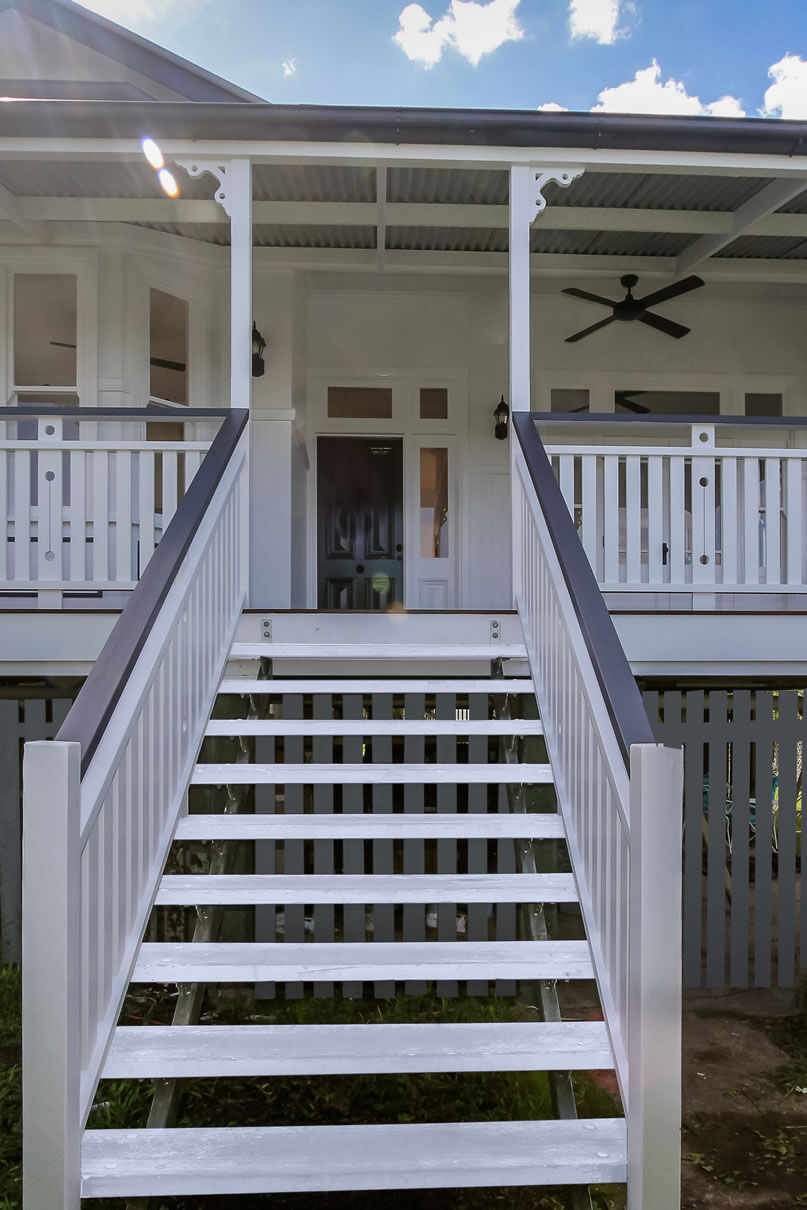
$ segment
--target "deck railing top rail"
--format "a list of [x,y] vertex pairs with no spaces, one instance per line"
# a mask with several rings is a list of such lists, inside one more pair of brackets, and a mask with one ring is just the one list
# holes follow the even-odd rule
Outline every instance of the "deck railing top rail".
[[[221,415],[222,423],[199,470],[182,500],[172,521],[124,609],[112,635],[108,639],[57,736],[61,740],[81,743],[81,771],[84,775],[173,581],[247,423],[248,413],[244,410],[205,411],[205,415]],[[126,409],[109,409],[118,413]]]
[[234,413],[229,408],[190,408],[182,407],[180,411],[158,406],[148,406],[144,408],[113,408],[80,406],[76,407],[48,404],[26,404],[21,405],[0,407],[0,419],[23,420],[33,417],[50,416],[76,418],[89,421],[100,419],[117,419],[135,421],[147,419],[149,422],[162,420],[167,422],[176,423],[178,419],[186,419],[201,420],[228,416]]
[[654,739],[636,683],[607,608],[536,428],[535,414],[515,413],[513,423],[529,475],[542,509],[546,525],[559,562],[626,768],[628,768],[631,744],[653,743]]
[[564,425],[568,426],[614,424],[622,426],[631,425],[641,426],[652,425],[684,425],[745,426],[761,428],[794,427],[807,428],[807,416],[760,416],[677,414],[661,414],[647,413],[640,416],[621,413],[597,413],[529,412],[530,419],[541,425]]

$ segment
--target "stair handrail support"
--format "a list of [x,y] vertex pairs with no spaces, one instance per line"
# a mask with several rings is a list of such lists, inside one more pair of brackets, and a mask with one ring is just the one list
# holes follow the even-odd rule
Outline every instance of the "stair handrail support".
[[582,910],[627,1120],[628,1152],[628,1203],[631,1210],[676,1210],[680,1204],[681,873],[680,868],[683,779],[682,751],[655,744],[633,677],[531,417],[516,414],[512,457],[514,594],[522,625]]
[[128,603],[56,740],[26,744],[24,754],[23,855],[23,1193],[25,1210],[79,1209],[80,1139],[178,820],[187,806],[187,786],[247,592],[240,519],[247,446],[246,416],[234,412],[222,429],[154,557]]

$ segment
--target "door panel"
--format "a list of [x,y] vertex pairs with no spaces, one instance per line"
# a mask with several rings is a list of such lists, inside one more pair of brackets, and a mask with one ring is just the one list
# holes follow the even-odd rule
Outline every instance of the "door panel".
[[386,610],[403,604],[403,505],[402,442],[401,438],[319,437],[317,464],[318,562],[318,608]]

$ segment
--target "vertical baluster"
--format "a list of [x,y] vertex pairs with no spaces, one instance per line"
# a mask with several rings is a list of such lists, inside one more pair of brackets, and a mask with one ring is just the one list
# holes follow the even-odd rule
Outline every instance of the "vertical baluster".
[[681,586],[687,582],[687,517],[685,509],[685,459],[677,455],[669,457],[669,514],[670,536],[669,545],[670,585]]
[[104,450],[96,450],[91,455],[92,496],[92,579],[97,584],[105,584],[109,579],[109,474],[110,454]]
[[[329,904],[314,906],[314,941],[319,942],[332,942],[335,936],[334,923],[334,906]],[[315,840],[313,845],[314,874],[334,874],[334,844],[332,840]],[[313,809],[315,814],[334,815],[334,786],[316,781],[313,787]],[[318,735],[315,729],[312,742],[312,760],[314,764],[333,762],[333,740],[331,736]],[[315,694],[313,698],[313,719],[328,720],[333,718],[332,694]],[[324,982],[314,985],[314,997],[327,998],[333,995],[333,984]]]
[[627,456],[625,461],[626,570],[627,585],[638,585],[641,581],[641,553],[642,513],[641,486],[641,459],[636,456]]
[[[11,520],[13,515],[9,493],[9,473],[10,455],[8,451],[0,448],[0,581],[11,580],[10,538]],[[2,424],[2,429],[5,430],[6,426]]]
[[769,457],[764,460],[765,488],[765,525],[766,545],[765,582],[770,585],[779,585],[783,583],[780,553],[781,515],[781,459]]
[[65,577],[76,582],[82,582],[88,580],[86,531],[87,515],[87,487],[85,479],[87,460],[86,450],[81,449],[70,451],[70,496],[69,519],[69,566]]
[[698,584],[714,584],[715,580],[714,554],[715,550],[715,463],[713,458],[699,458],[692,458],[692,484],[691,488],[692,508],[692,582]]
[[738,568],[740,548],[739,539],[740,534],[737,486],[737,458],[724,456],[721,461],[720,534],[721,538],[722,568],[721,581],[725,584],[736,584],[738,580]]
[[31,493],[33,461],[31,450],[14,451],[13,457],[14,471],[14,492],[13,509],[14,533],[14,580],[19,581],[29,581],[33,578],[31,572],[31,520],[32,516]]
[[584,455],[581,460],[581,494],[582,506],[581,537],[585,551],[595,575],[598,575],[598,553],[600,545],[598,541],[597,508],[597,460],[595,455]]
[[186,450],[184,454],[185,461],[184,464],[184,491],[187,491],[201,464],[204,455],[204,451],[194,450]]
[[[263,839],[255,841],[255,871],[261,874],[273,874],[282,870],[282,858],[283,845],[274,840]],[[260,904],[255,907],[255,941],[273,943],[277,941],[277,904]],[[259,782],[255,787],[255,814],[274,815],[277,811],[277,785]],[[276,747],[278,742],[273,736],[257,736],[255,740],[255,761],[259,764],[272,764],[277,760]],[[270,999],[276,996],[276,986],[274,982],[264,981],[256,984],[256,997]],[[288,717],[284,708],[287,699],[281,698],[282,707],[273,706],[273,716],[282,713],[283,717]],[[271,690],[271,680],[266,683]]]
[[659,456],[650,456],[647,460],[647,555],[648,583],[652,585],[662,585],[664,581],[664,567],[670,552],[665,553],[663,549],[664,540],[663,535],[664,497],[663,480],[663,459]]
[[[284,942],[301,946],[305,939],[304,905],[286,904],[284,912]],[[301,840],[285,841],[283,848],[283,872],[287,874],[305,874],[305,842]],[[286,814],[304,814],[305,786],[286,784],[284,788],[285,796],[284,810]],[[284,757],[285,763],[304,763],[304,738],[296,737],[285,737]],[[289,719],[302,719],[304,715],[302,694],[286,694],[283,699],[283,717]],[[300,983],[286,983],[285,988],[285,999],[302,999],[304,992],[304,984]]]
[[[394,940],[394,904],[374,904],[373,909],[373,936],[375,941],[390,942]],[[373,874],[381,875],[394,874],[394,846],[391,840],[373,840],[372,845]],[[388,784],[382,784],[374,781],[372,787],[372,809],[374,814],[388,814],[393,812],[393,787]],[[388,736],[374,736],[372,740],[372,763],[388,763],[392,761],[393,751],[392,738]],[[393,699],[391,694],[373,694],[372,699],[372,719],[391,719],[393,715]],[[376,982],[374,993],[376,997],[386,997],[394,995],[395,989],[394,981]]]
[[[467,940],[472,941],[487,941],[489,933],[489,918],[495,910],[492,904],[468,904],[467,909]],[[486,839],[469,839],[467,843],[467,873],[472,874],[488,874],[488,844]],[[468,811],[470,815],[486,814],[488,789],[485,784],[470,784],[468,788]],[[483,764],[488,762],[489,740],[486,735],[468,737],[468,759],[470,764]],[[490,703],[488,695],[474,694],[469,696],[469,719],[484,721],[489,719]],[[467,995],[487,997],[489,990],[488,980],[467,981],[466,989]]]
[[115,452],[114,492],[115,504],[114,571],[114,579],[117,584],[134,580],[132,541],[133,520],[132,511],[132,454],[121,450]]
[[764,538],[760,500],[759,460],[755,457],[745,457],[743,461],[743,518],[744,540],[744,566],[743,583],[755,584],[760,582],[760,571],[763,559]]
[[[410,942],[426,942],[425,922],[426,904],[405,904],[403,908],[403,940]],[[425,839],[417,838],[403,840],[403,874],[421,875],[425,873]],[[422,816],[424,809],[424,788],[422,784],[409,783],[404,786],[404,813]],[[425,763],[425,736],[412,734],[404,739],[404,759],[407,764]],[[426,717],[425,694],[405,694],[404,703],[404,714],[407,719],[422,721]],[[428,985],[423,981],[409,980],[405,986],[406,995],[425,994]]]
[[[457,941],[457,904],[439,904],[437,911],[437,941]],[[437,841],[437,874],[456,873],[457,865],[456,840],[442,839]],[[457,761],[457,736],[440,736],[436,739],[436,757],[438,765],[455,765]],[[440,785],[436,788],[438,814],[455,814],[457,809],[457,785]],[[456,721],[456,694],[437,694],[436,699],[436,719],[446,721]],[[457,982],[439,979],[436,984],[437,995],[448,996],[457,996]]]
[[704,766],[708,768],[708,779],[704,781],[706,801],[708,805],[707,840],[708,858],[706,886],[707,986],[714,987],[723,986],[725,981],[726,886],[726,795],[728,756],[728,696],[725,691],[711,690],[709,694],[708,722],[704,718],[702,734],[708,754],[704,760]]
[[619,493],[619,456],[609,454],[603,458],[604,500],[603,528],[604,534],[604,576],[606,584],[616,584],[619,580],[619,548],[620,526]]
[[170,522],[176,511],[178,500],[178,464],[177,453],[169,449],[165,449],[162,454],[162,497],[163,533]]
[[[366,918],[367,904],[350,904],[343,907],[343,934],[345,942],[363,942],[366,938]],[[360,838],[342,840],[343,870],[345,876],[365,874],[364,841]],[[344,814],[364,814],[364,786],[355,784],[342,786],[342,808]],[[362,764],[365,736],[344,736],[343,747],[343,761],[347,764]],[[343,695],[343,719],[361,721],[364,716],[363,697],[357,693]],[[343,986],[343,995],[349,998],[361,998],[364,985],[360,982],[345,982]]]
[[155,549],[155,459],[153,451],[141,451],[138,456],[138,504],[139,518],[138,525],[139,547],[139,558],[138,577],[142,575]]
[[788,584],[800,585],[804,582],[803,577],[802,551],[804,538],[804,530],[802,500],[802,458],[790,457],[785,460],[785,525],[786,577]]
[[563,454],[558,457],[559,483],[560,489],[570,514],[574,520],[575,503],[574,496],[574,454]]

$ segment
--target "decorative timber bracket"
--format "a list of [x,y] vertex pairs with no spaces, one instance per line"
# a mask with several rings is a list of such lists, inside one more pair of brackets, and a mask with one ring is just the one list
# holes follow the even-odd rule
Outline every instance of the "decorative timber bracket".
[[184,160],[177,159],[176,163],[186,171],[190,177],[197,178],[206,173],[213,175],[219,181],[219,186],[214,195],[214,200],[221,205],[228,217],[232,218],[232,210],[229,189],[229,164],[220,161]]
[[533,168],[535,185],[531,212],[529,216],[529,226],[546,208],[547,202],[543,195],[543,190],[548,183],[553,182],[566,189],[584,173],[583,166],[562,167],[556,166],[551,167]]

